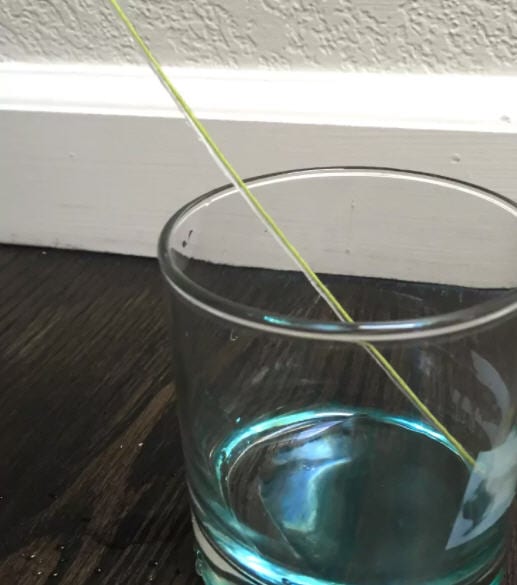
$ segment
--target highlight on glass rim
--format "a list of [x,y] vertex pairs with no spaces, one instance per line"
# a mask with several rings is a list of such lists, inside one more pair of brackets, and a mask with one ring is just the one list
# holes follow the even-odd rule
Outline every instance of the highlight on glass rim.
[[206,583],[395,584],[494,584],[500,582],[508,516],[517,478],[513,347],[515,343],[516,275],[510,260],[515,254],[517,209],[513,203],[480,187],[429,174],[382,168],[299,169],[243,181],[171,82],[116,0],[110,0],[163,85],[231,184],[201,197],[174,214],[162,232],[158,251],[170,298],[183,442],[197,547],[197,570]]

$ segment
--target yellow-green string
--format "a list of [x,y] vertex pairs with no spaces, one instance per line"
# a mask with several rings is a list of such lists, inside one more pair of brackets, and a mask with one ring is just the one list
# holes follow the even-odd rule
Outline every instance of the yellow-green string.
[[[192,110],[165,73],[160,64],[139,34],[132,22],[122,8],[117,0],[109,0],[116,13],[125,25],[133,39],[139,46],[156,75],[209,151],[217,164],[238,190],[252,209],[267,227],[286,252],[300,269],[314,288],[341,321],[351,324],[355,321],[321,280],[254,195],[214,141],[204,126],[195,115]],[[421,400],[379,350],[372,343],[364,342],[360,344],[367,351],[393,382],[428,421],[451,443],[462,458],[471,466],[475,466],[475,460],[465,448],[447,429]]]

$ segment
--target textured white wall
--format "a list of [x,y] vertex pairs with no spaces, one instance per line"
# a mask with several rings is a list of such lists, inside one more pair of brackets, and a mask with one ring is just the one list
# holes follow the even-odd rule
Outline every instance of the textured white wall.
[[[235,67],[317,68],[380,71],[411,71],[517,73],[517,3],[513,0],[163,0],[126,0],[126,6],[157,54],[166,64]],[[139,62],[139,56],[104,0],[0,0],[0,60],[110,62]]]

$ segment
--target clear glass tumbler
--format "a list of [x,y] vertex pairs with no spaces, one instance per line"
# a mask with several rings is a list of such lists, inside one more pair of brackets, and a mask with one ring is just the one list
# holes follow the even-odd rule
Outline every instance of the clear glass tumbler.
[[517,206],[497,194],[469,184],[427,174],[375,168],[329,168],[291,171],[249,180],[253,192],[354,320],[341,323],[233,187],[224,187],[200,197],[176,213],[163,229],[159,246],[161,268],[168,284],[179,413],[198,553],[197,566],[206,583],[402,585],[496,584],[501,580],[509,513],[517,479]]

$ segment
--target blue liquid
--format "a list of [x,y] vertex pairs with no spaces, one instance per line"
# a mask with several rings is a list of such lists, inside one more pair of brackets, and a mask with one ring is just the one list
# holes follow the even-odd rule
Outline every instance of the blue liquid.
[[491,583],[497,571],[488,572],[500,561],[501,535],[497,528],[460,546],[445,550],[461,505],[469,477],[469,468],[443,436],[420,421],[389,416],[375,411],[337,411],[305,412],[281,416],[249,426],[232,436],[215,452],[214,459],[223,504],[218,519],[211,523],[209,514],[203,519],[204,531],[214,550],[244,577],[238,580],[202,560],[199,564],[205,580],[211,583],[249,581],[311,585],[346,583],[361,585]]

